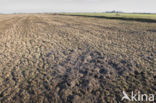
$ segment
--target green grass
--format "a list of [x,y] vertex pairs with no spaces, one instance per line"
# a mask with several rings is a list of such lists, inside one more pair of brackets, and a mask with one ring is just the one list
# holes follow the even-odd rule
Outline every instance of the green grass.
[[156,14],[142,14],[128,13],[64,13],[64,15],[79,15],[92,16],[99,16],[112,17],[117,17],[130,18],[135,18],[133,19],[137,18],[140,19],[138,18],[143,19],[152,19],[156,20]]

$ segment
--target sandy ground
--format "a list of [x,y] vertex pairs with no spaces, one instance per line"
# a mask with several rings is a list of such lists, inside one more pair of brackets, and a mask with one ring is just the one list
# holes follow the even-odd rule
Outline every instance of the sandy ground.
[[43,14],[23,14],[19,15],[0,15],[0,103],[123,103],[127,101],[121,101],[123,89],[129,93],[132,91],[140,91],[143,93],[156,93],[156,23],[146,23],[130,21],[115,20],[70,16]]

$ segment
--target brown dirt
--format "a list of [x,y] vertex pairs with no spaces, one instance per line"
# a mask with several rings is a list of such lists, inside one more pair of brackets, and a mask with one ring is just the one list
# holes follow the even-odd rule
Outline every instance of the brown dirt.
[[156,23],[145,23],[129,21],[101,19],[94,18],[78,17],[44,14],[22,14],[20,15],[0,15],[0,89],[0,102],[3,103],[121,103],[122,90],[129,91],[140,91],[144,93],[155,93],[156,91],[156,48],[156,31],[155,33]]

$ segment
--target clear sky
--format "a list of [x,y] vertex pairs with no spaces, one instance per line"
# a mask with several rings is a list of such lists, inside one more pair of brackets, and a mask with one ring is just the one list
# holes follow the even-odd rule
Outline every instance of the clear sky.
[[28,13],[41,12],[102,12],[116,10],[116,11],[133,12],[147,12],[156,13],[156,0],[0,0],[0,13],[5,13],[24,12]]

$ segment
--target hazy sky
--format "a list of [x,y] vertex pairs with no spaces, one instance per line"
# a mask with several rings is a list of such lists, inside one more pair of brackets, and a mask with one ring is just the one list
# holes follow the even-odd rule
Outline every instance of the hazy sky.
[[5,13],[24,12],[99,12],[110,11],[114,10],[128,12],[151,12],[156,13],[156,0],[0,0],[0,13]]

